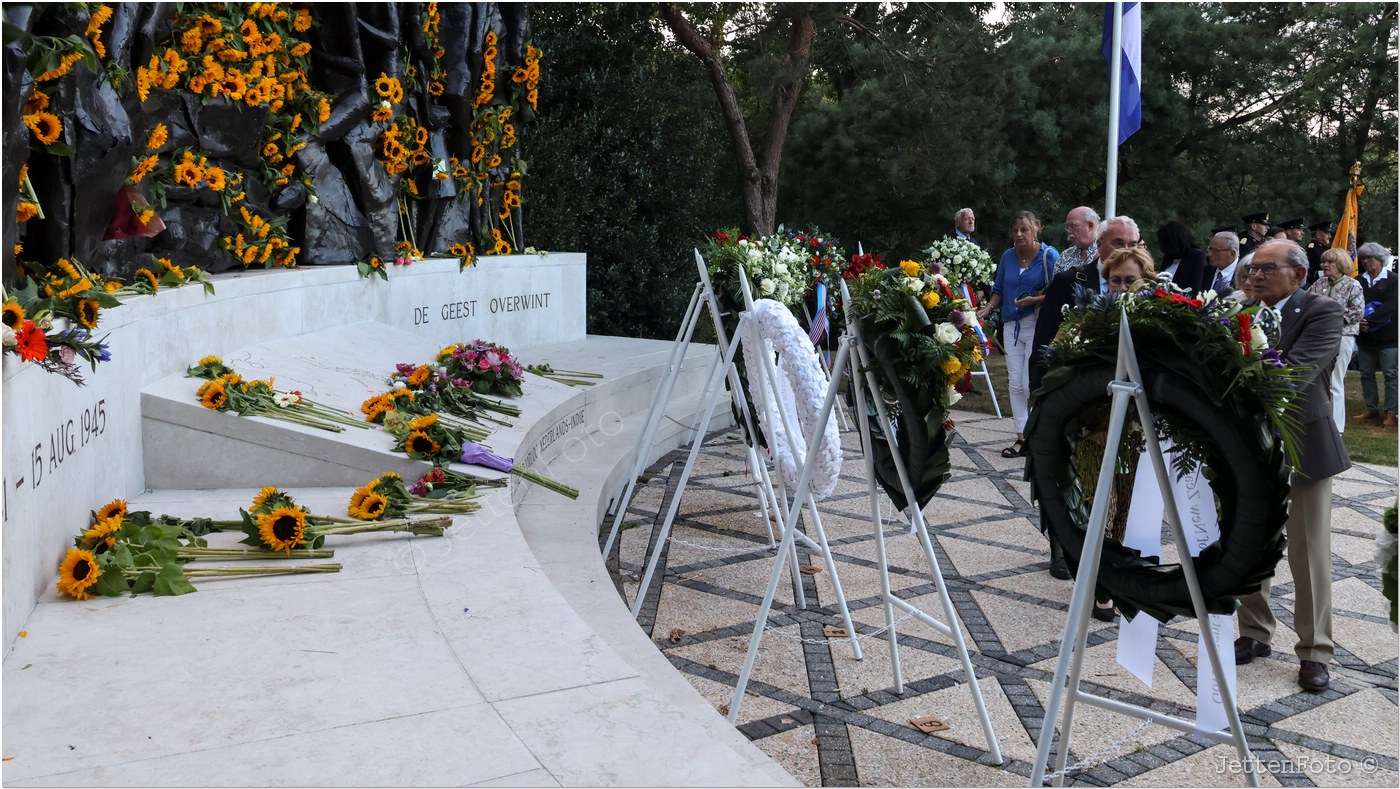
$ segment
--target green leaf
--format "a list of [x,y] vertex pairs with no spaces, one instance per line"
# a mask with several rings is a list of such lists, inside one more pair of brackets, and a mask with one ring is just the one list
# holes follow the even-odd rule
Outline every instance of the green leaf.
[[163,567],[155,580],[154,589],[154,594],[158,596],[176,596],[191,593],[196,591],[195,587],[191,584],[178,563],[171,562]]
[[112,567],[104,571],[91,588],[94,593],[103,596],[118,596],[127,591],[128,587],[125,577],[119,568]]
[[153,589],[157,575],[155,572],[144,572],[131,580],[131,589],[133,596],[138,594],[150,592]]

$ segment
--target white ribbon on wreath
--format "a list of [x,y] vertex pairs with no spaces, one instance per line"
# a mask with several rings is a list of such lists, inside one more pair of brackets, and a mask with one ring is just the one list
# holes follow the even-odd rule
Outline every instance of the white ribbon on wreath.
[[[829,381],[811,341],[789,309],[780,302],[768,298],[753,301],[750,332],[742,340],[751,398],[769,447],[789,489],[796,489],[808,449],[806,437],[815,434],[815,424],[821,413]],[[820,445],[810,483],[813,495],[817,501],[830,495],[836,487],[842,463],[842,454],[838,429],[834,421],[827,418],[823,427]],[[760,370],[764,353],[771,360],[776,352],[779,375],[776,382],[780,402],[774,403],[770,387],[763,385]],[[800,435],[788,435],[782,414],[786,414],[789,424],[795,424]]]

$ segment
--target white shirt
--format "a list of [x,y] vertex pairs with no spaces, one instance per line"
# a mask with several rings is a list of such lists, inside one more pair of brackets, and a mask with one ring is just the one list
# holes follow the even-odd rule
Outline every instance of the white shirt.
[[1372,279],[1368,273],[1363,272],[1360,276],[1364,277],[1368,286],[1374,287],[1375,283],[1381,281],[1389,276],[1389,270],[1383,266],[1380,273],[1375,279]]
[[[1223,269],[1217,270],[1217,276],[1223,275],[1227,286],[1233,288],[1234,284],[1235,271],[1240,259],[1237,257],[1233,262]],[[1212,289],[1216,280],[1216,276],[1212,276]]]

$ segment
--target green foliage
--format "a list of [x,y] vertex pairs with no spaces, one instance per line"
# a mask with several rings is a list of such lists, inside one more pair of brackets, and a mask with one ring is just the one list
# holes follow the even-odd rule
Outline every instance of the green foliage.
[[718,226],[734,224],[740,207],[728,140],[720,124],[712,90],[694,57],[667,45],[653,26],[645,5],[544,5],[531,7],[536,41],[549,54],[540,85],[540,122],[525,144],[533,172],[528,200],[530,244],[542,248],[584,251],[588,256],[588,332],[653,337],[673,337],[697,277],[692,250]]

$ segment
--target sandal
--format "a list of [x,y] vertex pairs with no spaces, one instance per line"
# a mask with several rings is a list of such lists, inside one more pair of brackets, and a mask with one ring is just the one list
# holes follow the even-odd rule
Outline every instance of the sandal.
[[1025,456],[1024,439],[1017,439],[1012,446],[1006,448],[1001,451],[1001,456],[1008,459]]

